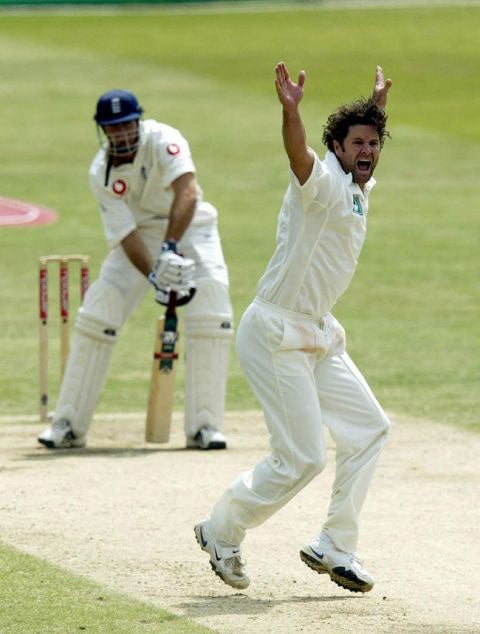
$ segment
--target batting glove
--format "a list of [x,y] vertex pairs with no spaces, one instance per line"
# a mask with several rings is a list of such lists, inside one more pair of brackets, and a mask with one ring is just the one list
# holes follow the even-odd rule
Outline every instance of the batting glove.
[[[186,304],[192,300],[196,291],[196,287],[192,281],[192,285],[188,289],[184,289],[176,292],[176,306],[182,306]],[[161,305],[168,306],[170,301],[170,291],[158,290],[155,295],[155,301]]]
[[176,241],[170,240],[162,244],[161,251],[156,264],[155,270],[150,273],[148,277],[149,281],[156,289],[156,293],[155,300],[162,305],[168,305],[171,290],[177,292],[177,305],[181,305],[188,302],[193,296],[195,285],[193,278],[193,274],[195,269],[195,264],[193,260],[189,258],[185,258],[177,253],[176,248]]
[[192,281],[195,268],[195,264],[193,260],[179,255],[176,250],[176,241],[170,240],[162,244],[161,251],[156,263],[154,271],[150,274],[149,278],[153,285],[161,289],[170,288],[171,290],[180,291],[188,287]]

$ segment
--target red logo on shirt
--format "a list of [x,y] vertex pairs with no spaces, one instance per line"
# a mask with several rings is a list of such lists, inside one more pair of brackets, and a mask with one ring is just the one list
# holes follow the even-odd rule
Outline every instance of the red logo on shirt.
[[115,194],[122,196],[125,192],[127,188],[127,184],[124,180],[120,179],[118,179],[112,184],[112,188]]
[[180,153],[180,147],[176,144],[172,143],[167,146],[167,152],[171,155],[176,155]]

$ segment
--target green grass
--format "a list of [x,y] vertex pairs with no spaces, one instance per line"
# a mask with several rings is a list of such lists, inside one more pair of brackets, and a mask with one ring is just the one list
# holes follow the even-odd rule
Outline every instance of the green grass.
[[86,632],[90,634],[144,634],[161,632],[167,634],[207,634],[211,630],[151,605],[110,591],[81,577],[70,574],[58,567],[48,564],[42,560],[16,551],[0,543],[0,632],[7,634],[65,634],[77,632]]
[[[327,11],[170,15],[164,12],[85,15],[2,15],[0,23],[2,140],[4,151],[0,181],[2,195],[36,202],[60,210],[60,222],[47,227],[1,229],[2,349],[0,372],[3,413],[36,412],[37,384],[36,260],[39,254],[74,251],[92,254],[94,276],[106,252],[98,212],[88,189],[86,171],[97,144],[91,115],[98,95],[114,85],[136,91],[148,115],[180,127],[190,142],[206,198],[218,206],[224,248],[231,275],[232,293],[237,321],[253,296],[256,284],[272,252],[277,214],[287,182],[287,167],[280,136],[280,113],[273,87],[273,66],[284,58],[293,72],[308,70],[303,112],[310,142],[322,155],[321,136],[323,122],[331,109],[341,102],[370,91],[376,62],[394,79],[389,111],[392,139],[386,145],[372,198],[367,241],[355,280],[334,311],[347,328],[350,351],[387,409],[462,424],[478,423],[479,400],[478,273],[477,165],[480,159],[480,90],[480,7],[458,8]],[[98,408],[103,411],[138,410],[145,407],[156,306],[147,299],[126,327],[115,352],[111,373]],[[228,408],[248,408],[257,406],[233,355],[229,385]],[[51,369],[53,393],[59,368],[54,356]]]

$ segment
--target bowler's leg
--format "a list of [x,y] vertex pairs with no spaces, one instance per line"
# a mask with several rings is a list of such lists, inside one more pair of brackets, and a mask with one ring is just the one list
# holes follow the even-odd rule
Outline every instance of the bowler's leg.
[[241,365],[263,409],[271,443],[271,453],[252,470],[242,474],[230,486],[212,510],[210,524],[212,531],[218,539],[227,544],[241,544],[246,530],[260,524],[282,507],[324,467],[325,453],[321,413],[313,373],[313,356],[297,350],[279,351],[275,328],[282,330],[270,317],[263,314],[261,309],[254,305],[249,308],[240,322],[237,338],[237,349]]
[[315,371],[315,376],[325,424],[329,429],[336,444],[336,472],[327,520],[323,528],[338,549],[349,552],[355,552],[358,538],[358,521],[372,478],[379,453],[385,441],[390,424],[386,415],[363,377],[346,352],[326,360],[318,365]]

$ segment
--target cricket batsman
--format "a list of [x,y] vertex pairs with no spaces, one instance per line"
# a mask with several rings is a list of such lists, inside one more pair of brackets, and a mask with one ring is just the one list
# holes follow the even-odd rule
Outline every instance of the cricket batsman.
[[185,398],[185,430],[187,447],[202,449],[224,449],[227,445],[223,427],[226,380],[232,334],[232,309],[229,297],[229,280],[217,226],[217,209],[205,199],[196,177],[196,170],[187,141],[177,129],[152,119],[142,120],[143,110],[136,96],[129,90],[106,91],[98,100],[94,117],[101,145],[90,167],[89,174],[91,189],[99,205],[105,236],[110,250],[102,265],[99,277],[89,288],[77,316],[73,341],[51,427],[39,435],[38,441],[48,449],[84,447],[98,397],[105,382],[113,349],[123,325],[153,285],[157,302],[167,305],[171,290],[176,292],[179,306],[185,302],[184,315],[186,357]]
[[370,193],[375,183],[373,176],[387,132],[385,108],[391,80],[385,81],[382,69],[377,67],[373,96],[369,99],[358,99],[337,109],[328,119],[322,136],[328,152],[322,161],[308,143],[298,107],[304,92],[305,74],[303,70],[294,84],[284,63],[276,65],[276,91],[283,110],[283,140],[290,166],[289,183],[279,215],[276,249],[258,286],[256,297],[242,317],[237,333],[237,347],[240,363],[263,409],[272,451],[258,465],[236,478],[211,510],[210,517],[195,526],[195,536],[201,548],[209,554],[212,569],[228,586],[243,589],[250,583],[241,554],[241,544],[247,531],[267,520],[324,469],[326,459],[325,428],[329,431],[336,445],[336,470],[327,517],[318,527],[318,532],[299,554],[305,565],[352,592],[369,592],[375,583],[356,555],[359,518],[379,454],[389,428],[389,420],[346,350],[345,331],[330,311],[352,280],[365,237]]

